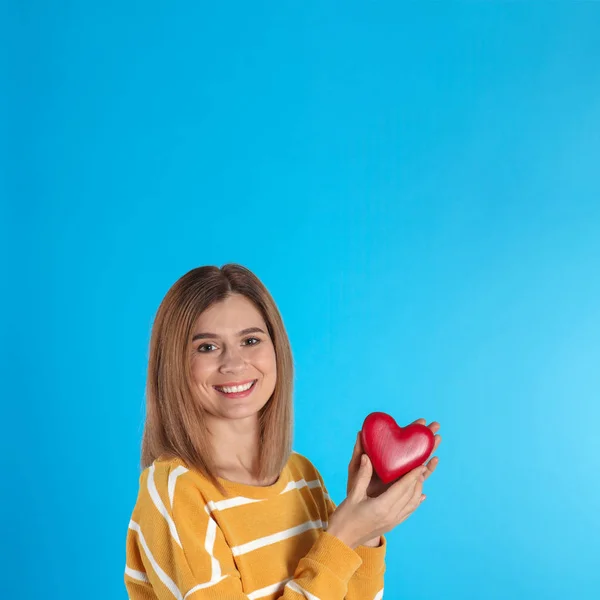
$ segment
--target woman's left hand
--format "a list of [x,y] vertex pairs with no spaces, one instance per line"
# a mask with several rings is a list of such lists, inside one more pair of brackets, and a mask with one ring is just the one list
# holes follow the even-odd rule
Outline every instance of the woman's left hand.
[[[364,451],[362,445],[360,433],[358,431],[353,453],[348,469],[348,473],[347,494],[349,494],[359,470],[361,457]],[[372,479],[367,489],[367,495],[370,497],[377,497],[389,488],[394,482],[386,484],[379,478],[377,474],[373,471]],[[437,432],[440,428],[440,424],[435,421],[428,425],[428,428],[434,433],[435,441],[431,454],[435,453],[441,441],[441,437]],[[438,457],[432,457],[426,465],[428,469],[425,475],[425,480],[431,475],[437,466],[438,462]],[[424,418],[416,419],[412,424],[420,424],[425,425],[426,421]]]

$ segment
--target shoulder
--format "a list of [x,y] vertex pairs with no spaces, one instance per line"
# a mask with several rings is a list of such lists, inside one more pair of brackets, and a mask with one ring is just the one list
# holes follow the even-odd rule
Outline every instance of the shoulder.
[[312,461],[307,457],[297,452],[293,451],[291,455],[290,462],[292,469],[296,469],[305,479],[317,479],[321,481],[323,480],[318,470]]
[[158,459],[142,471],[139,478],[139,488],[137,502],[138,508],[153,507],[159,508],[159,513],[172,512],[177,504],[181,504],[180,500],[176,503],[176,499],[186,497],[197,502],[202,500],[202,490],[205,484],[204,479],[200,474],[189,468],[180,458],[170,458],[168,459]]
[[170,482],[176,480],[185,475],[187,475],[186,479],[190,479],[194,475],[181,459],[177,458],[170,458],[168,459],[157,459],[149,466],[144,469],[140,475],[140,487],[149,485],[160,489],[164,488],[168,488]]
[[306,486],[312,495],[325,503],[323,510],[323,514],[327,514],[327,502],[331,503],[335,508],[330,496],[326,485],[322,476],[313,462],[308,457],[296,452],[292,452],[291,467],[292,473],[296,480],[304,480]]

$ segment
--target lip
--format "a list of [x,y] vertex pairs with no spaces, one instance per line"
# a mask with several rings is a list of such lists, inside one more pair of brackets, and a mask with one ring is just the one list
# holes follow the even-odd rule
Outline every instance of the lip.
[[[258,380],[254,379],[250,379],[245,381],[237,382],[231,382],[220,384],[219,385],[218,383],[218,387],[230,387],[244,385]],[[213,386],[213,387],[217,387],[217,386]]]

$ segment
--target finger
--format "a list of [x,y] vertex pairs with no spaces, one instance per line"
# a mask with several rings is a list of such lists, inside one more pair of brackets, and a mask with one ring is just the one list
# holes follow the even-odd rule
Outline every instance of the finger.
[[408,472],[398,480],[392,484],[386,493],[389,493],[393,498],[406,501],[406,499],[412,496],[415,486],[421,483],[421,478],[425,478],[424,477],[428,468],[420,464],[419,466]]
[[419,500],[422,494],[423,488],[423,483],[424,482],[419,479],[416,484],[414,490],[411,500],[413,502],[418,506]]
[[360,431],[359,431],[356,438],[352,456],[350,462],[349,466],[349,470],[353,471],[359,468],[360,463],[360,459],[362,452],[362,446],[360,438]]
[[402,501],[399,504],[398,508],[408,510],[410,515],[414,511],[418,507],[420,503],[420,499],[422,495],[422,482],[419,478],[409,498],[404,502],[404,506],[401,505]]
[[438,432],[439,430],[441,426],[440,426],[439,422],[435,421],[433,421],[427,426],[434,434]]
[[362,454],[358,472],[355,481],[354,486],[351,492],[352,497],[356,499],[362,499],[366,494],[367,489],[371,479],[373,468],[370,459],[366,454]]
[[426,468],[427,466],[427,471],[425,474],[425,479],[426,479],[433,473],[437,466],[439,461],[438,457],[434,457],[427,463]]
[[430,453],[428,458],[432,456],[436,451],[438,447],[442,440],[442,436],[438,434],[434,436],[434,445]]
[[442,439],[441,435],[438,434],[434,436],[434,445],[428,457],[427,458],[431,457],[436,451]]
[[411,423],[410,424],[410,425],[419,424],[425,425],[426,421],[424,418],[420,418],[418,419],[417,419]]

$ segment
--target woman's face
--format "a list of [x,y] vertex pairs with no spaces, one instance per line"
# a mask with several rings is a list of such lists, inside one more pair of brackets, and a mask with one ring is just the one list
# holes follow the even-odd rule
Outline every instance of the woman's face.
[[[211,306],[200,315],[192,332],[191,371],[203,408],[214,417],[226,419],[239,419],[256,416],[272,395],[276,381],[276,362],[274,346],[268,333],[266,324],[259,311],[250,300],[239,294],[235,294]],[[245,384],[256,381],[247,396],[240,398],[218,391],[215,387]]]

